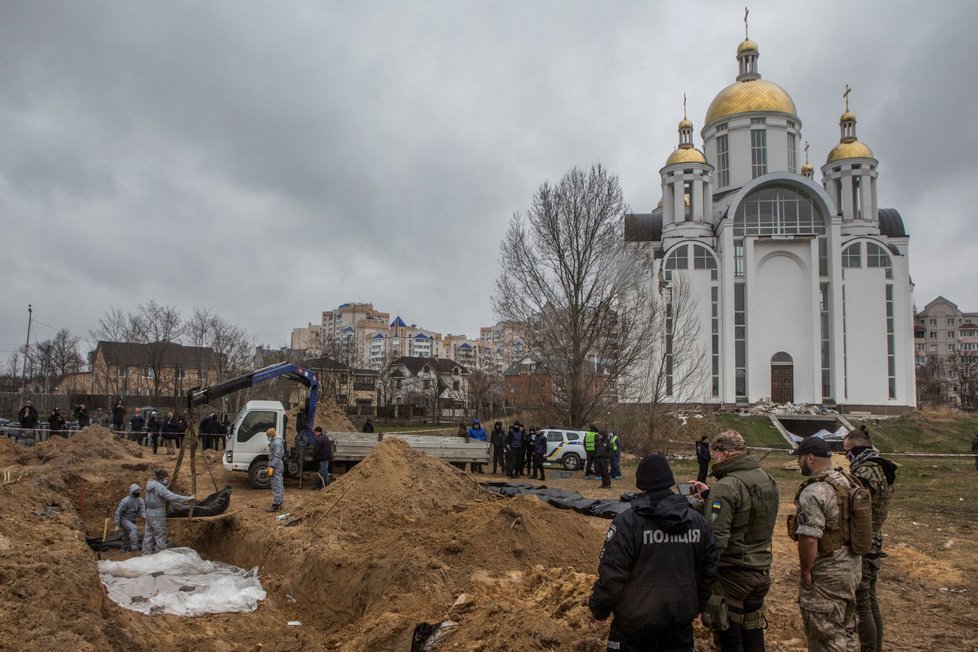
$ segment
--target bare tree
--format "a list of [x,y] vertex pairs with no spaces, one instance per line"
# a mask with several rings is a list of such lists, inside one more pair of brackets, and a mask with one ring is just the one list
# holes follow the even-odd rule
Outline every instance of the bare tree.
[[978,356],[972,351],[958,351],[947,356],[944,362],[944,367],[950,398],[955,399],[961,409],[970,410],[978,408]]
[[399,372],[399,369],[393,365],[393,360],[390,355],[385,354],[380,366],[377,379],[377,387],[379,406],[385,408],[389,408],[393,405],[395,397],[400,389],[400,383],[403,377]]
[[183,333],[183,326],[179,311],[173,306],[158,304],[152,300],[147,304],[138,307],[138,319],[142,325],[147,347],[147,369],[149,373],[152,387],[152,395],[156,400],[166,391],[172,390],[172,377],[166,373],[171,347]]
[[51,358],[52,370],[59,380],[67,375],[79,372],[85,363],[78,349],[80,338],[74,336],[66,329],[60,329],[51,342]]
[[[195,308],[193,315],[184,325],[183,332],[191,346],[201,348],[210,347],[215,355],[218,382],[250,366],[249,356],[252,346],[250,339],[241,328],[228,322],[218,315],[207,309]],[[204,360],[199,360],[199,369],[205,369]]]
[[476,414],[487,418],[496,416],[503,400],[501,379],[497,376],[478,369],[472,371],[467,383],[468,389],[467,402],[470,409],[474,410]]
[[[96,328],[89,332],[95,349],[99,341],[133,344],[145,342],[145,328],[138,315],[124,312],[118,309],[111,309],[98,319]],[[117,368],[123,372],[112,376],[109,366],[96,368],[93,363],[93,388],[96,393],[123,396],[130,394],[130,376],[128,372],[135,360],[127,358],[133,353],[131,347],[121,347],[118,352],[124,358],[116,361]]]
[[253,347],[252,341],[245,331],[236,325],[230,323],[218,316],[214,316],[209,344],[214,351],[217,359],[217,365],[218,381],[223,380],[247,368],[251,359],[250,354]]
[[647,318],[648,306],[636,300],[649,278],[644,258],[626,255],[623,220],[626,209],[618,180],[598,164],[586,171],[575,168],[564,175],[557,184],[544,183],[537,191],[525,216],[515,214],[500,247],[501,274],[497,281],[493,306],[498,318],[515,323],[525,351],[538,357],[551,373],[550,398],[568,425],[583,426],[617,399],[617,383],[621,377],[645,356],[653,326]]
[[668,449],[665,442],[673,436],[679,423],[674,413],[678,406],[700,403],[709,395],[708,359],[703,347],[702,328],[698,314],[699,305],[690,280],[684,272],[673,272],[670,278],[660,277],[647,300],[650,307],[648,317],[654,334],[646,359],[620,382],[620,392],[624,401],[636,404],[637,409],[628,410],[623,429],[630,433],[630,446],[642,452]]
[[945,380],[946,374],[944,366],[936,356],[928,356],[925,364],[916,366],[915,372],[918,404],[923,405],[941,405],[949,402]]

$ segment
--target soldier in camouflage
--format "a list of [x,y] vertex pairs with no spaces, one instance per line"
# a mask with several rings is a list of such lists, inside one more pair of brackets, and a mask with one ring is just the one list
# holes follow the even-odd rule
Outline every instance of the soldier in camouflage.
[[[696,489],[696,496],[703,499],[701,510],[714,532],[719,560],[719,580],[716,589],[725,601],[729,623],[724,630],[721,618],[711,618],[715,637],[721,652],[764,652],[764,599],[771,587],[770,570],[772,559],[771,541],[779,506],[779,496],[775,480],[762,469],[756,456],[748,453],[743,436],[729,429],[717,435],[710,446],[713,468],[712,475],[718,480],[712,488],[699,481],[690,481]],[[718,605],[716,599],[708,608]]]
[[847,507],[844,500],[840,500],[836,487],[842,487],[847,492],[856,487],[841,471],[832,468],[830,449],[825,441],[816,437],[807,437],[793,452],[803,475],[808,478],[800,487],[795,497],[796,513],[789,520],[789,535],[798,542],[800,569],[799,605],[809,652],[855,652],[857,646],[856,629],[856,589],[861,579],[861,557],[851,552],[848,545],[844,511]]
[[870,490],[872,502],[873,544],[871,552],[862,557],[862,572],[861,581],[856,591],[859,638],[862,652],[881,652],[883,648],[883,622],[877,598],[877,581],[882,555],[882,526],[886,518],[896,475],[896,465],[879,455],[864,425],[858,430],[849,433],[844,440],[844,450],[849,461],[851,474]]

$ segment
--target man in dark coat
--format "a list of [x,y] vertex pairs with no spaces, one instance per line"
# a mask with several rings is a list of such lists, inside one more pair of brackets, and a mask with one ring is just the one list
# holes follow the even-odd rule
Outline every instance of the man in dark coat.
[[607,432],[601,430],[596,439],[594,452],[595,472],[602,480],[601,488],[611,488],[610,463],[611,454]]
[[125,417],[125,407],[123,401],[120,399],[112,409],[112,430],[118,433],[124,431]]
[[504,459],[504,443],[505,433],[502,428],[502,422],[496,421],[492,430],[489,436],[489,441],[492,446],[493,462],[493,474],[497,474],[497,468],[501,469],[505,474],[506,469]]
[[317,447],[315,457],[319,464],[318,480],[316,489],[321,491],[329,482],[329,469],[333,454],[333,442],[325,433],[321,427],[316,426],[314,430]]
[[58,408],[54,408],[47,420],[51,435],[55,435],[63,437],[66,437],[65,428],[65,419],[62,417]]
[[24,405],[18,413],[18,419],[21,428],[33,431],[32,433],[21,433],[21,436],[31,434],[35,437],[35,442],[40,441],[39,434],[36,430],[39,418],[38,414],[31,401],[26,401]]
[[672,492],[675,481],[667,460],[661,454],[651,454],[642,459],[636,471],[636,485],[642,492],[631,501],[631,508],[615,517],[606,535],[600,558],[598,573],[588,604],[593,618],[601,623],[613,615],[606,649],[627,652],[651,650],[692,651],[694,643],[692,622],[705,608],[717,577],[717,560],[714,537],[704,518],[691,507],[686,499]]
[[80,404],[75,407],[74,415],[78,422],[78,426],[79,430],[83,429],[91,424],[91,418],[87,408],[84,404]]
[[709,470],[709,464],[711,460],[711,453],[707,435],[703,435],[696,443],[696,458],[699,468],[697,478],[697,482],[705,483],[707,479]]
[[519,465],[522,459],[522,434],[520,422],[516,421],[510,428],[506,434],[505,443],[507,477],[512,478],[517,477],[517,473],[522,474]]

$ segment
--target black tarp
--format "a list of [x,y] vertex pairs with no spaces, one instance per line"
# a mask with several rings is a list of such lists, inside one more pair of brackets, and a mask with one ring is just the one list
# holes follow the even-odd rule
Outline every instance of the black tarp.
[[630,492],[622,495],[620,500],[610,500],[586,498],[576,491],[549,488],[544,485],[535,485],[523,483],[488,482],[485,486],[492,492],[508,497],[522,494],[533,495],[556,508],[573,510],[584,515],[608,518],[613,518],[630,507],[629,502],[637,494]]
[[225,488],[216,493],[211,494],[193,506],[173,503],[169,504],[167,511],[167,518],[176,518],[194,516],[213,516],[221,514],[225,512],[229,506],[230,502],[232,489],[230,485],[226,485]]

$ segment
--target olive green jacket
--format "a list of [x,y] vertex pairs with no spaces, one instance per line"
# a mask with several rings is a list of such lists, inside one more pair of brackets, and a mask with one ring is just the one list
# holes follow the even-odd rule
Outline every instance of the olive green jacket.
[[779,506],[779,494],[774,479],[760,467],[758,459],[751,453],[730,458],[714,466],[712,474],[718,481],[711,489],[701,508],[704,516],[714,531],[720,564],[760,570],[769,570],[772,560],[771,541]]

